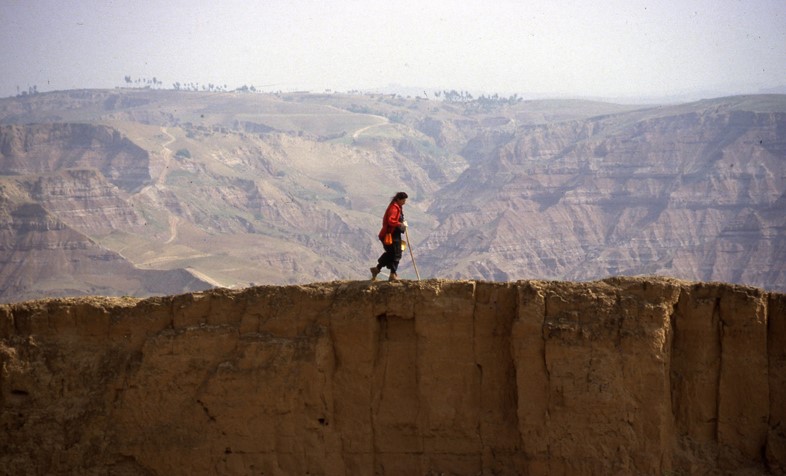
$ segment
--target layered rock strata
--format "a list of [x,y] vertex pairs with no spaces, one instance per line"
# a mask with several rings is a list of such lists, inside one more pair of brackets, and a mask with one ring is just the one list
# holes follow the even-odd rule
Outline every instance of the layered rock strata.
[[104,125],[57,123],[51,123],[23,125],[0,125],[0,175],[48,174],[68,169],[96,169],[114,185],[127,192],[138,191],[150,178],[148,169],[149,153],[115,130]]
[[439,218],[439,225],[418,248],[425,252],[421,268],[444,278],[472,277],[500,282],[535,276],[542,279],[585,280],[618,275],[664,275],[702,281],[744,283],[782,292],[786,289],[786,231],[786,113],[729,110],[714,101],[695,103],[691,113],[676,107],[661,117],[652,110],[521,129],[494,150],[467,151],[471,165],[457,180],[441,190],[428,211]]
[[0,473],[13,474],[595,474],[784,474],[786,465],[786,295],[733,285],[684,282],[665,278],[627,278],[588,283],[525,281],[513,283],[450,281],[383,283],[350,282],[227,290],[146,299],[94,298],[45,300],[0,306]]

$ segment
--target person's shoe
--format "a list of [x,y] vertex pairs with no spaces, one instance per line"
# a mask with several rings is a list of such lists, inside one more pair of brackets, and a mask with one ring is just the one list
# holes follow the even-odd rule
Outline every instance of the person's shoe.
[[390,281],[398,281],[399,279],[396,273],[390,273],[389,280]]
[[371,280],[371,281],[375,281],[378,274],[379,274],[380,270],[378,267],[371,267],[370,270],[372,275]]

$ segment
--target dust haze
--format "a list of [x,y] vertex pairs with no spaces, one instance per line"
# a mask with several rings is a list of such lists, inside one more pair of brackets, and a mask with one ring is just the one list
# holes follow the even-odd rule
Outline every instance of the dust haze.
[[199,88],[212,84],[231,89],[249,85],[260,91],[315,91],[393,90],[418,92],[451,89],[482,93],[517,94],[527,97],[589,97],[626,100],[715,97],[725,95],[784,91],[786,72],[786,3],[779,0],[619,1],[526,2],[368,1],[317,2],[308,0],[255,2],[170,1],[109,2],[89,1],[63,3],[51,0],[28,2],[13,0],[0,4],[0,61],[4,66],[0,98],[26,92],[125,86],[125,77],[154,82],[153,87],[172,88],[175,83],[195,84]]

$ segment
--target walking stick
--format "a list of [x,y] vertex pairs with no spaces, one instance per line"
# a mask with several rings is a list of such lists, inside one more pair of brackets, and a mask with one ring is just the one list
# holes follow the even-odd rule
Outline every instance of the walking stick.
[[413,266],[415,270],[418,281],[420,280],[419,272],[418,271],[412,249],[412,245],[408,234],[408,226],[405,230],[405,234],[407,242],[409,246],[408,246],[413,263]]

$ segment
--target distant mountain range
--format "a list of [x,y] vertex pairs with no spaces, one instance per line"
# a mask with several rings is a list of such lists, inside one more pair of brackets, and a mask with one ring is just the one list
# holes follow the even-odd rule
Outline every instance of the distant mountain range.
[[[411,195],[405,210],[420,277],[487,280],[552,279],[584,280],[619,275],[666,275],[692,280],[729,282],[786,291],[786,95],[735,96],[674,105],[625,105],[575,100],[527,101],[485,97],[448,101],[383,94],[266,94],[118,89],[64,91],[0,99],[0,301],[89,294],[145,296],[193,291],[216,286],[234,287],[367,278],[368,269],[382,250],[376,236],[388,198],[401,189]],[[400,270],[404,278],[416,277],[407,254]]]

